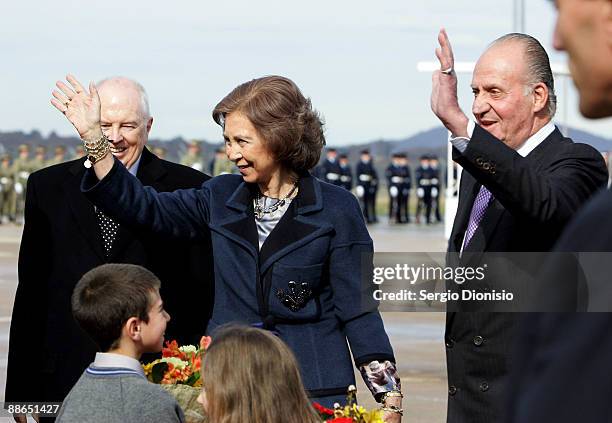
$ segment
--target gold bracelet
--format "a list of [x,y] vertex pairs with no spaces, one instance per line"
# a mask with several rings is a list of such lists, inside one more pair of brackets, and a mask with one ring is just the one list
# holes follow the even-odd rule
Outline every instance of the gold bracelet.
[[395,406],[389,405],[391,406],[382,406],[380,410],[387,412],[391,412],[399,414],[401,416],[403,416],[403,409]]
[[93,164],[102,159],[109,153],[110,149],[110,142],[104,133],[102,133],[101,137],[94,141],[90,141],[82,140],[87,157],[84,163],[85,168],[90,168]]
[[381,403],[383,403],[384,404],[386,400],[390,397],[398,397],[402,398],[404,397],[402,392],[398,390],[393,390],[384,393],[381,398]]

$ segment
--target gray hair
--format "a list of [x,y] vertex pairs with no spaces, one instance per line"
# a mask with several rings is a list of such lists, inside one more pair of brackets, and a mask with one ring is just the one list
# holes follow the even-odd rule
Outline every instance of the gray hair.
[[544,83],[548,89],[547,112],[550,119],[556,114],[557,100],[554,88],[554,80],[552,71],[550,65],[549,57],[545,49],[537,39],[529,35],[520,33],[509,33],[495,40],[490,46],[500,43],[510,41],[518,41],[524,46],[528,72],[529,85],[527,93],[531,92],[532,86],[538,83]]
[[141,110],[145,119],[150,118],[150,114],[149,101],[146,91],[142,85],[136,81],[126,77],[118,76],[114,76],[112,77],[104,78],[96,83],[96,87],[99,88],[105,84],[109,83],[113,83],[125,85],[131,85],[138,92],[140,100],[141,106]]

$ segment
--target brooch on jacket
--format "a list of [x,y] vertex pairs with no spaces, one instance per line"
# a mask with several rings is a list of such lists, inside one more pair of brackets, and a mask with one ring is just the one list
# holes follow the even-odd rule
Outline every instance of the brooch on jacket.
[[308,283],[303,282],[299,285],[294,281],[289,281],[287,292],[281,288],[277,289],[276,296],[281,300],[282,304],[294,312],[296,312],[305,306],[305,305],[312,293]]

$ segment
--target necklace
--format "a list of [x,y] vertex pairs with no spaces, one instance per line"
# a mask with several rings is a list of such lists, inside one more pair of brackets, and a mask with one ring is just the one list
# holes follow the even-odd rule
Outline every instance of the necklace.
[[279,199],[273,204],[265,208],[265,200],[262,196],[259,190],[257,191],[256,198],[254,202],[254,211],[256,219],[261,220],[265,214],[269,214],[273,213],[286,204],[287,199],[291,197],[297,188],[298,181],[296,180],[291,190],[283,198]]

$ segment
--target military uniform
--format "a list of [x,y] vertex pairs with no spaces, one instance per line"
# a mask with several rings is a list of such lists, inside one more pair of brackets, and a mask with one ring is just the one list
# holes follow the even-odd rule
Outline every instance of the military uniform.
[[406,155],[402,153],[400,164],[404,178],[403,182],[400,185],[400,196],[399,200],[400,204],[400,212],[403,218],[403,222],[410,223],[409,212],[409,208],[410,194],[412,186],[412,176],[410,167],[408,164],[408,160]]
[[440,198],[442,194],[441,187],[441,174],[440,169],[438,163],[437,157],[432,157],[431,169],[432,177],[431,181],[432,199],[432,207],[434,211],[434,215],[437,222],[441,222],[440,207],[439,209]]
[[55,147],[54,153],[54,157],[53,157],[46,162],[46,166],[50,166],[64,162],[66,159],[65,157],[66,149],[63,145],[59,145]]
[[334,185],[341,186],[342,184],[340,179],[341,175],[341,169],[339,164],[337,160],[333,159],[333,160],[326,158],[320,166],[318,174],[319,179]]
[[407,223],[405,207],[407,206],[407,202],[404,196],[406,178],[410,178],[409,170],[400,164],[400,155],[397,154],[392,157],[392,162],[386,170],[386,174],[389,196],[389,221],[395,221],[395,223]]
[[32,160],[30,164],[30,173],[35,172],[33,171],[39,170],[47,166],[46,154],[47,150],[46,147],[41,145],[41,146],[36,147],[35,156]]
[[180,164],[190,167],[201,172],[204,172],[204,167],[203,160],[200,153],[201,149],[199,144],[197,141],[193,141],[188,144],[188,151],[181,157]]
[[22,221],[25,203],[27,181],[29,176],[33,169],[33,162],[28,158],[29,148],[26,144],[19,147],[19,156],[15,159],[12,167],[12,171],[14,183],[13,197],[14,209],[10,211],[16,222]]
[[351,191],[353,183],[352,171],[351,170],[346,155],[341,155],[339,160],[340,172],[340,185],[346,189]]
[[[362,158],[356,167],[356,193],[361,203],[363,213],[367,223],[373,223],[377,222],[376,211],[376,196],[378,184],[378,176],[371,160],[372,159],[364,159],[365,153],[362,152]],[[369,158],[369,154],[366,155]]]
[[3,155],[0,162],[0,218],[2,223],[15,220],[14,176],[12,167],[10,161],[10,155]]
[[425,221],[428,225],[431,221],[432,195],[432,180],[434,179],[435,173],[429,164],[428,158],[421,158],[421,164],[415,173],[415,177],[417,185],[417,207],[416,216],[417,222],[420,222],[421,214],[422,210],[425,209]]

